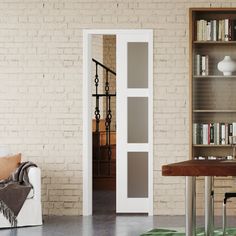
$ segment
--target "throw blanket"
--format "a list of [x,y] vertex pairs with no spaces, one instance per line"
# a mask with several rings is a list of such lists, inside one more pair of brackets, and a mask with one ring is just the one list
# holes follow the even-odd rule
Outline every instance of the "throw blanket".
[[12,175],[7,179],[0,181],[0,212],[3,213],[4,217],[10,221],[11,225],[11,226],[16,227],[17,225],[17,216],[23,205],[32,187],[30,183],[29,184],[28,172],[28,168],[33,166],[37,167],[34,163],[30,162],[22,162],[20,165]]

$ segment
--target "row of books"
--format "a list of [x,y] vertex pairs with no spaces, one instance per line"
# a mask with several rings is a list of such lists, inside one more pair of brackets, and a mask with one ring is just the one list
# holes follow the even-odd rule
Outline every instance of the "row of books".
[[197,26],[197,41],[231,41],[236,40],[236,20],[227,19],[217,20],[211,20],[209,21],[201,19],[196,22]]
[[197,54],[196,57],[196,74],[197,76],[204,75],[204,76],[209,75],[209,56],[207,55],[203,55]]
[[198,144],[209,145],[224,145],[231,144],[230,137],[235,136],[236,136],[236,122],[232,122],[234,123],[194,123],[193,126],[193,143],[194,145]]

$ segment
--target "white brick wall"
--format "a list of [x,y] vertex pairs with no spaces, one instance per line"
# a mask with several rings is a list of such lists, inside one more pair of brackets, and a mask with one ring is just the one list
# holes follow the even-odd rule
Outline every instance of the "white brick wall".
[[[154,29],[154,188],[154,214],[184,214],[184,178],[170,178],[161,176],[161,164],[188,159],[189,108],[188,95],[188,7],[236,7],[236,2],[232,0],[227,1],[217,0],[206,1],[192,0],[141,0],[137,1],[111,0],[52,0],[48,1],[32,0],[1,0],[0,5],[0,122],[0,136],[1,144],[8,144],[13,152],[22,152],[25,159],[34,161],[42,168],[43,178],[43,204],[44,214],[59,214],[76,215],[82,213],[82,67],[82,30],[88,28],[149,28]],[[224,184],[230,186],[230,180]],[[236,213],[234,208],[230,213]],[[202,199],[201,192],[198,199]]]

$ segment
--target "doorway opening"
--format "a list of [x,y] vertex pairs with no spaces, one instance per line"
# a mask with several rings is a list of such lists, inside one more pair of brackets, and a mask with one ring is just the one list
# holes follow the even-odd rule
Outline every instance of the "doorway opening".
[[93,215],[104,214],[116,214],[116,35],[107,35],[97,34],[92,36],[91,40],[92,44],[92,64],[91,71],[92,105],[91,110],[92,122],[92,171],[93,207]]

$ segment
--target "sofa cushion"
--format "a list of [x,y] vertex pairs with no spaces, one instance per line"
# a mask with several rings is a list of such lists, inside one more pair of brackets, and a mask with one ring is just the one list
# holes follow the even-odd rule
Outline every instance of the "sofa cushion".
[[19,165],[21,161],[21,153],[18,154],[10,156],[2,157],[0,159],[0,180],[2,180],[8,178],[11,174],[12,172],[16,170],[16,169]]

